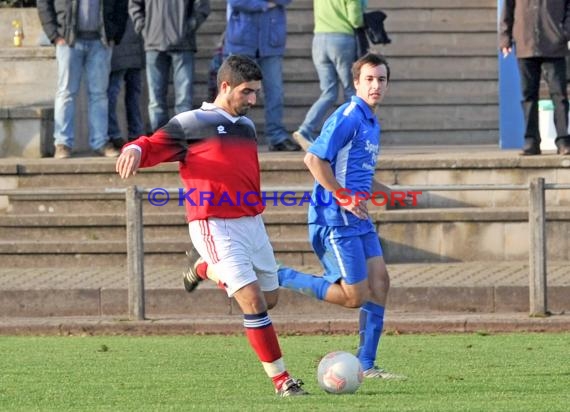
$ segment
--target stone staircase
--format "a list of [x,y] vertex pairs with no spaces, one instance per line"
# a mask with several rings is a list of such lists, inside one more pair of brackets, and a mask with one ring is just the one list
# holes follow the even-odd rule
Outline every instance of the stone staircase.
[[[62,162],[49,159],[25,160],[6,160],[0,163],[0,188],[42,192],[32,197],[13,195],[0,197],[0,311],[13,316],[100,314],[124,314],[126,306],[126,255],[125,207],[123,195],[84,195],[87,190],[126,187],[133,184],[145,188],[176,188],[180,186],[175,163],[142,171],[126,183],[116,176],[113,160],[85,157]],[[394,287],[390,305],[398,310],[415,310],[528,311],[528,274],[529,236],[526,191],[442,192],[421,194],[417,208],[397,209],[373,207],[372,214],[382,240]],[[569,163],[558,155],[524,159],[512,152],[484,151],[463,154],[456,150],[448,153],[385,154],[381,156],[377,172],[378,178],[389,184],[418,185],[527,183],[531,177],[542,176],[549,182],[570,182]],[[185,265],[184,252],[190,245],[182,208],[174,195],[168,204],[161,207],[153,206],[144,200],[144,230],[145,272],[149,304],[155,314],[197,311],[196,305],[212,297],[216,303],[220,292],[207,286],[189,302],[180,286],[180,274]],[[570,255],[567,235],[570,231],[570,192],[561,190],[547,192],[548,271],[550,308],[568,310],[566,295],[570,292]],[[319,273],[320,269],[307,240],[306,206],[268,205],[264,218],[277,258],[284,263]],[[280,194],[291,188],[299,192],[310,189],[311,181],[298,153],[278,154],[260,153],[263,189]],[[304,301],[285,293],[285,307],[301,305],[296,311],[330,311],[336,309]],[[50,188],[66,192],[58,195],[46,193]]]
[[[369,9],[383,9],[388,16],[386,27],[392,40],[392,44],[375,47],[389,58],[392,70],[391,89],[380,114],[384,132],[383,145],[497,144],[498,138],[496,35],[496,2],[489,0],[473,2],[430,0],[371,0]],[[53,47],[38,47],[41,31],[35,9],[10,9],[14,14],[4,18],[0,9],[0,23],[15,15],[24,20],[26,32],[25,47],[18,49],[11,47],[7,39],[0,39],[0,83],[4,91],[0,99],[0,106],[5,108],[0,114],[4,123],[15,123],[0,132],[0,147],[6,148],[0,155],[35,157],[50,154],[51,123],[41,119],[51,119],[56,75]],[[318,80],[311,58],[311,47],[313,23],[312,2],[307,0],[295,0],[288,9],[288,43],[284,62],[285,110],[284,124],[291,132],[298,127],[308,109],[319,94]],[[197,107],[207,94],[208,63],[225,25],[225,1],[213,0],[211,15],[199,32],[194,103]],[[262,143],[264,130],[263,101],[262,95],[260,105],[250,113],[258,128]],[[84,96],[78,113],[79,130],[86,130]],[[76,149],[80,152],[88,151],[84,133],[78,137]],[[23,135],[33,122],[35,133],[27,139]],[[43,146],[38,142],[39,137],[48,140]],[[33,141],[25,146],[22,141]]]
[[[79,259],[85,264],[120,265],[124,263],[125,245],[125,208],[124,195],[83,194],[91,189],[118,188],[134,184],[142,188],[180,188],[176,164],[168,164],[142,171],[127,182],[121,180],[114,171],[114,163],[111,159],[77,158],[62,162],[49,159],[3,161],[0,167],[0,189],[42,190],[38,195],[0,197],[0,251],[6,266],[63,266],[77,264]],[[381,234],[387,259],[391,263],[426,263],[492,261],[525,261],[528,256],[528,190],[465,191],[430,191],[418,196],[418,205],[413,208],[381,207],[371,206],[371,212]],[[543,156],[539,158],[522,158],[513,153],[502,153],[497,151],[465,154],[412,154],[405,156],[381,155],[377,173],[378,178],[387,184],[409,186],[495,184],[527,184],[531,178],[541,176],[548,182],[570,182],[570,173],[564,159],[558,156]],[[165,206],[157,207],[144,200],[145,250],[149,264],[164,265],[179,257],[189,244],[183,207],[179,206],[177,194]],[[264,216],[278,258],[289,264],[304,265],[318,264],[307,241],[306,220],[307,205],[287,207],[280,202],[269,201]],[[310,191],[312,181],[302,162],[300,153],[281,154],[261,153],[262,189],[280,196],[286,191],[294,190],[299,201],[304,191]],[[548,251],[550,260],[569,260],[567,235],[570,231],[570,190],[551,190],[546,194],[548,224],[547,231],[552,243]],[[58,194],[43,193],[50,188],[65,192]]]

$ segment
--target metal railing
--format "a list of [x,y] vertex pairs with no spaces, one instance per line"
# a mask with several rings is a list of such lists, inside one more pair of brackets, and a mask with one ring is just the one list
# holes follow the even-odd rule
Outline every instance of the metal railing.
[[[529,296],[530,316],[547,316],[547,285],[546,270],[547,266],[546,249],[546,222],[545,191],[570,189],[570,184],[546,184],[544,178],[534,178],[527,184],[485,184],[463,185],[423,185],[405,186],[395,185],[391,187],[393,190],[430,192],[437,191],[470,191],[529,190],[529,211],[528,215],[529,229]],[[131,320],[145,320],[144,279],[144,254],[142,196],[149,193],[151,189],[139,188],[135,185],[127,188],[85,189],[46,189],[42,190],[26,189],[6,189],[0,190],[0,196],[20,196],[75,195],[82,196],[93,195],[113,196],[125,195],[126,213],[127,266],[128,270],[128,313]],[[306,191],[309,187],[263,187],[264,192]],[[179,189],[164,189],[171,194],[177,194]]]

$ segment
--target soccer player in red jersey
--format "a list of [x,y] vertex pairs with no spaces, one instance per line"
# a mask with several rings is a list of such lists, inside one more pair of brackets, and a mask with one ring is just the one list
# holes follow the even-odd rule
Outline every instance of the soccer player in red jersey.
[[272,380],[277,394],[284,397],[307,394],[302,388],[302,381],[291,377],[285,367],[277,336],[267,311],[276,305],[278,298],[277,264],[261,216],[264,206],[261,198],[260,175],[255,126],[245,115],[254,104],[261,86],[262,74],[258,64],[245,56],[233,55],[226,59],[219,70],[217,79],[218,93],[214,103],[203,103],[201,108],[176,115],[164,126],[148,137],[142,136],[125,146],[116,162],[116,171],[125,180],[140,168],[149,167],[165,162],[179,161],[179,173],[185,188],[184,198],[192,243],[201,257],[193,272],[202,279],[213,273],[220,274],[215,279],[223,286],[229,296],[235,298],[243,313],[246,336],[268,375]]

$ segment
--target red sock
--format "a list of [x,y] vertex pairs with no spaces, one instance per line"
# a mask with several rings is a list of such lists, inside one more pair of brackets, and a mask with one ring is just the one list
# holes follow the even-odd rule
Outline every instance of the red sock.
[[208,264],[205,262],[201,262],[203,263],[199,263],[196,267],[196,272],[198,276],[204,280],[207,280],[207,272]]
[[280,390],[282,386],[285,382],[290,377],[289,372],[285,371],[271,378],[275,388],[278,390]]
[[275,331],[267,312],[257,314],[244,314],[244,324],[246,335],[251,346],[262,363],[266,372],[273,382],[278,391],[284,382],[289,378],[289,374],[285,369],[279,344]]

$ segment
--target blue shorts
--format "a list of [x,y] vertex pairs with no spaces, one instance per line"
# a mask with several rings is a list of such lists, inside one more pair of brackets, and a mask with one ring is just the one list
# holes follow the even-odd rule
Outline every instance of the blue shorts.
[[348,285],[355,284],[367,278],[367,260],[373,257],[379,256],[383,256],[382,248],[377,233],[373,230],[360,235],[351,235],[347,236],[342,234],[344,227],[331,227],[309,224],[309,236],[314,250],[321,262],[325,270],[324,278],[330,282],[334,283],[341,279]]

